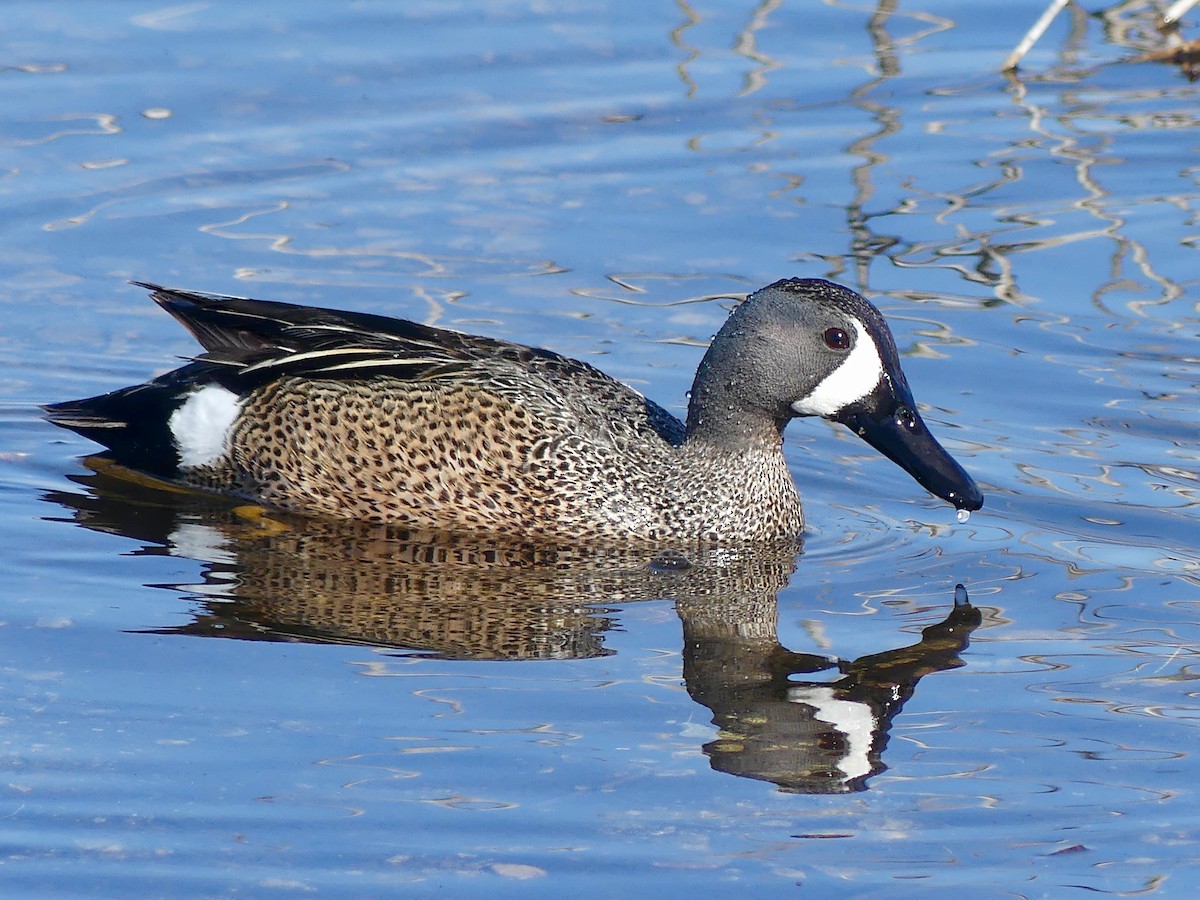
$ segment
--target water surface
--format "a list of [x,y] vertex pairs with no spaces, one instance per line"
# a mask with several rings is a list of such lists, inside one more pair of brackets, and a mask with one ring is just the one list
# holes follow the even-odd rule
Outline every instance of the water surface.
[[[11,2],[6,8],[0,227],[0,487],[4,641],[0,882],[12,896],[457,895],[778,894],[1048,896],[1102,892],[1191,896],[1198,878],[1195,662],[1197,635],[1197,87],[1171,65],[1128,62],[1160,41],[1137,5],[1058,21],[1012,80],[995,71],[1042,4],[823,5],[794,3],[315,4]],[[195,345],[126,279],[392,314],[550,347],[595,363],[680,414],[696,363],[736,295],[789,275],[831,277],[870,295],[889,317],[925,419],[987,491],[987,505],[966,524],[846,431],[812,420],[791,425],[787,450],[811,520],[802,547],[702,556],[687,570],[647,555],[487,546],[324,523],[248,520],[224,501],[162,493],[87,468],[88,442],[43,423],[36,405],[124,386],[171,367]],[[972,606],[953,606],[961,582]]]

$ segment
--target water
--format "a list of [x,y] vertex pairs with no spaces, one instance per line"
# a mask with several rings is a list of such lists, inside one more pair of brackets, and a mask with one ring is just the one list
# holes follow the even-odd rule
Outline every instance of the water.
[[[190,4],[8,3],[0,164],[3,293],[0,353],[1,724],[0,882],[11,896],[525,894],[606,897],[644,891],[878,896],[1135,892],[1191,897],[1198,879],[1195,653],[1197,634],[1196,86],[1171,66],[1125,62],[1159,40],[1136,8],[1062,17],[1010,81],[994,72],[1042,4],[946,3],[894,10],[809,4]],[[810,420],[791,425],[787,450],[811,520],[803,546],[682,560],[564,548],[540,551],[250,516],[221,501],[171,494],[84,467],[91,445],[42,421],[36,405],[128,385],[169,368],[195,344],[125,279],[375,311],[546,346],[591,361],[679,413],[698,358],[734,295],[787,275],[832,277],[871,295],[891,321],[922,416],[986,491],[987,505],[965,522],[843,429]]]

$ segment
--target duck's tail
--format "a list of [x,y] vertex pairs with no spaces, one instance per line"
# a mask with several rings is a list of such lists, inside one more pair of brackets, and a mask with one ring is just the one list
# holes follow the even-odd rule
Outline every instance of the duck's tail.
[[172,416],[186,399],[188,381],[179,374],[204,363],[195,363],[147,383],[136,385],[93,397],[50,404],[42,407],[50,422],[73,431],[107,448],[115,461],[122,465],[167,478],[177,476],[180,463],[179,451],[169,425]]

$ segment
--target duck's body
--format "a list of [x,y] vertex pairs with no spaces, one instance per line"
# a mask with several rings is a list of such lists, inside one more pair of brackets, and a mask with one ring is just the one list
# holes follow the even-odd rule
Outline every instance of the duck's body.
[[106,445],[117,463],[164,478],[255,500],[290,510],[438,529],[594,540],[741,542],[796,536],[803,526],[800,500],[782,453],[782,427],[797,414],[841,418],[862,434],[878,397],[911,415],[917,456],[910,460],[880,447],[923,483],[961,508],[976,509],[983,501],[973,483],[925,431],[913,405],[883,318],[862,297],[828,282],[792,279],[753,294],[730,318],[699,366],[686,426],[659,406],[589,365],[551,352],[377,316],[147,287],[155,300],[189,329],[208,351],[198,360],[147,383],[94,398],[47,407],[51,420]]

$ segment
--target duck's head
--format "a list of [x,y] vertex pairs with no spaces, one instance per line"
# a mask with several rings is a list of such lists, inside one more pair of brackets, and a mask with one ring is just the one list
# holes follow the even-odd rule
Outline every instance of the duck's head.
[[688,417],[688,437],[736,443],[761,433],[767,427],[781,428],[794,416],[820,416],[843,424],[909,473],[926,489],[962,510],[978,510],[984,499],[975,482],[932,436],[919,414],[902,370],[893,337],[881,313],[858,293],[822,279],[784,279],[755,292],[735,310],[715,338],[698,371]]

